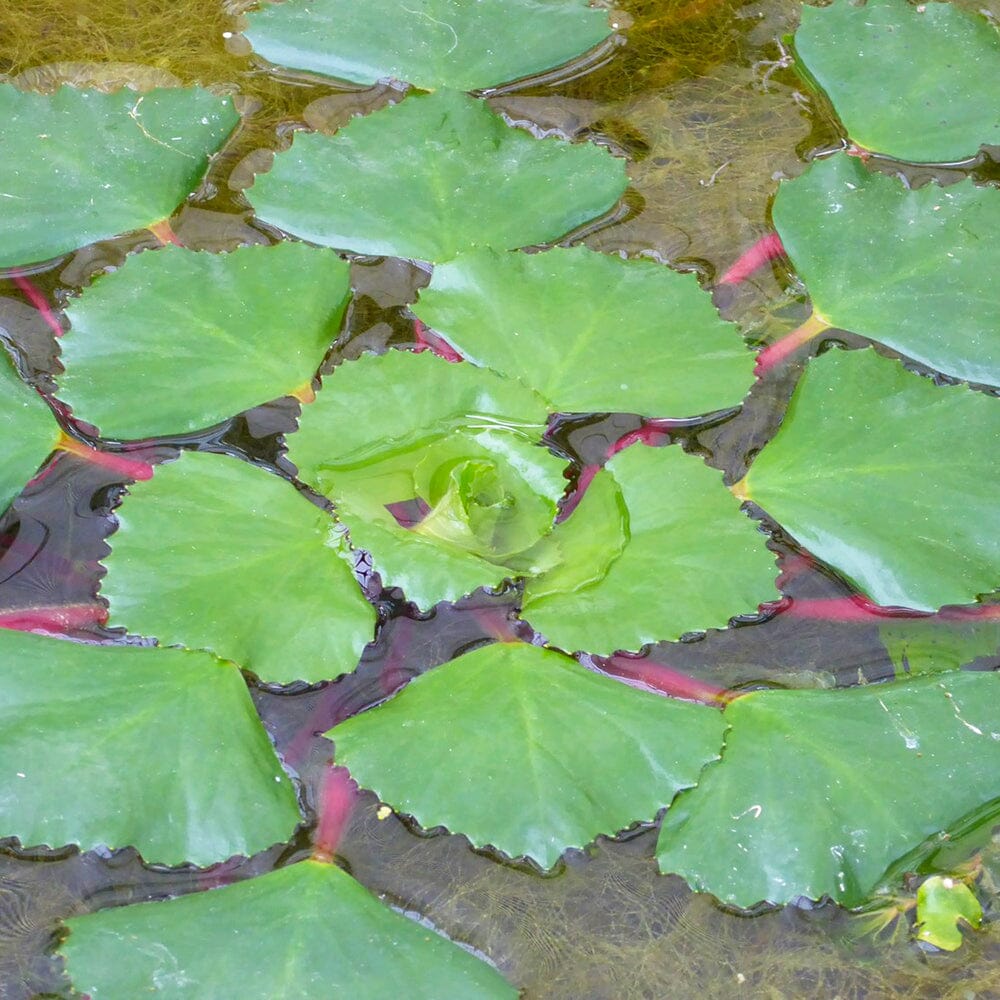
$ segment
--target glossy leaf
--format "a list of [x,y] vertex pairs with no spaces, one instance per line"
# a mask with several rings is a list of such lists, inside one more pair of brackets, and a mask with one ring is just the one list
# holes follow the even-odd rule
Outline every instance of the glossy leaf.
[[168,900],[113,908],[67,920],[71,935],[59,946],[75,988],[96,998],[138,997],[153,993],[165,999],[188,1000],[194,996],[224,1000],[244,1000],[249,997],[309,1000],[317,996],[358,997],[413,996],[451,998],[513,998],[518,994],[488,965],[412,920],[390,910],[337,866],[308,860],[233,885]]
[[0,512],[6,509],[37,470],[57,442],[59,430],[51,411],[36,391],[22,381],[16,372],[7,352],[0,345],[0,422],[4,430],[0,443]]
[[272,170],[258,176],[247,194],[261,220],[311,242],[366,254],[391,255],[441,262],[475,245],[510,249],[556,239],[611,208],[626,188],[625,163],[594,144],[573,145],[557,139],[538,140],[505,124],[484,102],[453,91],[418,96],[352,121],[334,136],[297,133],[290,149],[276,157]]
[[496,644],[470,652],[413,680],[401,694],[378,707],[341,723],[327,734],[336,744],[336,761],[349,767],[353,776],[400,812],[411,814],[425,827],[441,826],[466,834],[475,846],[491,845],[511,856],[526,856],[549,868],[567,847],[585,845],[599,833],[612,833],[638,820],[649,820],[681,790],[694,784],[704,763],[716,759],[723,729],[720,712],[706,707],[646,694],[591,672],[557,652],[526,644]]
[[149,863],[209,865],[235,854],[250,855],[290,837],[300,821],[296,792],[280,765],[255,711],[238,668],[201,653],[138,647],[102,647],[0,630],[0,760],[0,836],[17,836],[24,846],[77,844],[82,848],[135,846]]
[[983,912],[980,904],[968,886],[961,882],[944,876],[931,876],[920,885],[917,894],[917,939],[943,950],[954,951],[962,946],[962,925],[978,928],[982,922]]
[[110,602],[111,624],[160,639],[160,643],[207,649],[232,660],[270,682],[316,681],[335,678],[354,669],[363,647],[373,638],[375,613],[362,594],[341,551],[334,521],[283,480],[243,462],[220,455],[188,452],[176,462],[158,467],[151,481],[134,485],[118,512],[120,526],[110,540],[111,550],[100,592]]
[[1000,115],[994,102],[983,99],[994,87],[1000,72],[1000,37],[994,25],[984,17],[973,15],[950,3],[932,2],[916,5],[900,0],[869,0],[862,5],[846,0],[836,0],[826,7],[803,6],[801,24],[794,38],[796,53],[810,75],[829,96],[851,139],[861,147],[904,160],[918,162],[949,162],[972,158],[983,144],[1000,144]]
[[274,63],[368,85],[387,79],[403,80],[428,91],[442,86],[462,90],[480,89],[550,69],[573,59],[610,35],[607,11],[589,7],[585,0],[432,0],[413,0],[408,4],[392,0],[369,0],[362,7],[353,0],[292,0],[281,4],[269,4],[249,16],[247,35],[258,53]]
[[955,673],[906,682],[834,691],[757,691],[733,701],[724,712],[729,728],[721,762],[706,769],[694,790],[680,797],[665,815],[657,851],[661,871],[681,873],[696,890],[712,892],[725,902],[748,908],[762,900],[783,904],[801,895],[815,899],[827,894],[847,907],[859,904],[870,894],[892,862],[1000,793],[1000,679],[991,673]]
[[[560,569],[556,587],[544,575],[525,584],[524,617],[554,644],[564,649],[606,654],[619,650],[637,650],[647,643],[676,639],[685,632],[725,626],[733,615],[756,612],[759,604],[776,598],[774,559],[756,525],[743,515],[721,483],[721,473],[707,468],[697,456],[686,455],[679,447],[655,448],[633,445],[615,457],[600,476],[613,476],[621,490],[625,539],[622,553],[596,582],[574,583]],[[592,500],[588,491],[576,512],[556,530],[555,537],[585,513]],[[585,541],[580,553],[566,551],[566,562],[600,556],[589,551]],[[552,593],[568,583],[573,587]]]
[[758,503],[809,551],[829,563],[878,604],[932,611],[945,604],[965,604],[1000,586],[1000,510],[996,503],[1000,480],[994,453],[1000,436],[1000,407],[997,400],[961,386],[940,386],[871,351],[830,351],[809,363],[777,435],[755,459],[738,492]]
[[435,268],[430,287],[423,291],[413,311],[468,359],[519,380],[538,391],[559,412],[632,412],[655,417],[696,415],[738,404],[753,381],[753,360],[733,325],[723,322],[693,274],[680,274],[652,261],[626,260],[581,248],[554,248],[542,254],[512,254],[486,250],[467,254]]
[[45,260],[92,242],[146,226],[166,217],[200,183],[210,156],[221,144],[239,120],[231,101],[198,88],[157,89],[141,94],[125,89],[110,94],[64,86],[52,95],[23,92],[8,84],[0,84],[0,148],[18,151],[0,161],[0,198],[3,204],[4,240],[0,252],[0,268]]
[[349,265],[330,251],[291,242],[272,246],[248,246],[223,254],[196,253],[175,246],[131,256],[122,268],[95,281],[66,309],[72,327],[61,341],[63,374],[58,395],[83,419],[98,426],[107,438],[134,438],[185,434],[214,424],[234,414],[289,393],[309,383],[336,335],[350,295]]
[[[299,430],[288,438],[289,457],[297,466],[301,478],[329,496],[350,530],[352,544],[370,552],[385,584],[402,587],[408,598],[423,607],[460,597],[481,586],[496,586],[526,569],[523,557],[551,529],[565,481],[562,474],[565,463],[537,444],[544,429],[546,406],[535,394],[492,373],[466,363],[450,364],[430,354],[391,352],[381,357],[367,356],[339,367],[326,381],[315,402],[303,409]],[[401,526],[391,512],[391,505],[418,498],[428,506],[426,517],[413,528]]]
[[810,293],[815,313],[828,325],[849,330],[882,343],[923,364],[960,379],[1000,386],[1000,333],[995,322],[994,276],[1000,266],[1000,199],[993,188],[977,187],[969,180],[943,188],[932,182],[912,191],[892,177],[869,172],[857,158],[839,155],[815,162],[801,177],[781,183],[773,211],[774,222],[789,256]]

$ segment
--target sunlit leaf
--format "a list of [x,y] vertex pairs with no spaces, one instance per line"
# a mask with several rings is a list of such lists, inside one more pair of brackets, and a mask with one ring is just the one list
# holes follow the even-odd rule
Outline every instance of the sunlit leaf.
[[930,2],[916,5],[900,0],[868,0],[863,4],[837,0],[825,7],[803,6],[801,24],[794,37],[796,53],[807,70],[829,96],[851,139],[862,147],[904,160],[919,162],[948,162],[972,158],[983,144],[1000,144],[1000,115],[994,102],[982,98],[992,91],[1000,74],[1000,38],[994,25],[984,17],[973,15],[950,3]]
[[1000,332],[995,321],[995,275],[1000,265],[1000,198],[996,189],[976,186],[969,180],[943,188],[934,183],[908,190],[896,178],[869,172],[857,158],[840,155],[814,162],[801,177],[781,183],[772,214],[786,251],[809,291],[815,312],[824,322],[871,338],[941,372],[974,382],[1000,386]]
[[717,759],[723,728],[721,714],[712,708],[646,694],[587,670],[557,652],[525,644],[496,644],[473,651],[416,678],[400,695],[378,707],[341,723],[327,734],[336,744],[336,761],[349,767],[355,778],[401,812],[412,814],[425,828],[440,825],[467,835],[475,846],[491,845],[511,856],[528,856],[544,867],[552,866],[566,847],[584,845],[600,833],[612,833],[638,820],[649,820],[683,788],[693,785],[704,763]]
[[113,537],[100,592],[110,602],[110,622],[170,644],[206,649],[233,660],[271,683],[331,679],[353,670],[363,647],[373,638],[375,612],[364,598],[341,551],[334,521],[282,479],[229,457],[190,451],[173,463],[157,467],[153,480],[133,486],[118,512],[120,525]]
[[60,431],[51,411],[36,391],[24,383],[17,374],[7,352],[0,345],[0,421],[3,429],[0,444],[0,513],[5,509],[37,470],[56,443]]
[[918,618],[913,619],[899,618],[886,619],[879,627],[879,635],[898,673],[920,674],[925,673],[936,673],[961,667],[981,657],[991,657],[1000,666],[1000,615],[992,616],[965,616]]
[[1000,678],[991,673],[953,673],[906,682],[834,691],[760,691],[736,699],[724,712],[730,727],[720,763],[707,767],[695,789],[679,797],[664,818],[658,848],[660,870],[682,874],[693,887],[747,908],[762,900],[783,904],[800,895],[815,899],[827,894],[846,906],[858,905],[870,894],[891,862],[1000,793]]
[[219,147],[239,119],[230,101],[198,88],[158,89],[141,94],[125,89],[111,94],[63,87],[52,95],[22,92],[9,84],[0,84],[0,148],[17,153],[0,158],[0,203],[3,207],[4,238],[0,253],[0,268],[45,260],[91,242],[147,226],[166,217],[196,187],[205,172],[209,155]]
[[330,251],[292,242],[271,246],[247,246],[225,254],[197,253],[172,246],[130,257],[121,269],[99,279],[68,306],[71,329],[60,342],[65,373],[60,379],[59,397],[108,437],[125,438],[183,434],[215,424],[229,416],[291,392],[309,382],[337,333],[350,293],[348,264]]
[[135,998],[154,993],[165,1000],[201,997],[217,1000],[245,1000],[250,997],[308,1000],[317,996],[368,997],[514,998],[517,994],[490,966],[423,926],[389,909],[338,867],[310,859],[236,884],[169,900],[108,909],[69,920],[70,936],[59,946],[76,990],[98,998]]
[[353,0],[292,0],[279,4],[268,4],[249,16],[247,35],[257,52],[272,62],[357,83],[370,84],[389,78],[405,81],[424,89],[444,87],[466,90],[488,87],[561,65],[593,47],[610,34],[607,10],[589,7],[585,0],[412,0],[409,4],[391,0],[368,0],[362,5]]
[[412,96],[400,103],[354,120],[333,136],[297,133],[290,149],[278,155],[270,172],[258,175],[247,194],[261,220],[311,242],[357,252],[444,261],[475,245],[510,249],[553,240],[610,209],[626,188],[625,163],[594,143],[570,144],[555,138],[540,140],[507,125],[483,102],[453,91],[443,90],[430,95]]
[[468,359],[520,380],[548,400],[554,412],[627,411],[655,417],[696,415],[738,404],[753,381],[753,361],[734,326],[722,321],[693,274],[680,274],[651,261],[627,261],[580,247],[556,248],[537,254],[508,254],[485,250],[464,255],[435,269],[430,287],[423,291],[413,311]]
[[[430,354],[391,353],[343,364],[326,381],[315,402],[303,408],[299,430],[288,437],[289,454],[302,479],[332,498],[355,546],[370,551],[385,584],[402,587],[409,599],[426,608],[441,600],[454,600],[481,586],[495,586],[526,568],[523,556],[551,529],[563,486],[564,463],[538,444],[548,409],[534,393],[487,370],[466,363],[450,364]],[[418,499],[427,506],[425,517],[413,527],[402,527],[387,505]]]
[[983,915],[982,907],[968,886],[961,882],[944,876],[931,876],[922,883],[917,892],[917,938],[942,950],[953,951],[961,947],[962,941],[961,928],[963,924],[976,928],[980,926]]
[[295,790],[280,765],[251,702],[239,669],[203,653],[137,647],[100,647],[0,630],[0,761],[0,836],[17,836],[23,845],[136,847],[148,863],[208,865],[236,854],[251,854],[289,838],[300,821]]
[[1000,401],[960,386],[939,386],[868,350],[830,351],[809,363],[778,433],[756,459],[738,492],[756,501],[805,548],[837,569],[878,604],[932,611],[946,604],[965,604],[1000,586],[1000,473],[995,460],[1000,431]]
[[[620,511],[626,541],[621,554],[598,580],[576,582],[561,569],[554,569],[555,581],[543,574],[536,582],[529,579],[525,586],[524,617],[553,643],[563,649],[605,654],[620,650],[636,650],[646,643],[674,639],[689,631],[725,626],[733,615],[756,612],[759,604],[776,598],[774,559],[756,525],[743,515],[722,484],[721,473],[710,469],[696,456],[686,455],[678,446],[656,449],[634,444],[615,457],[601,476],[615,477],[621,492]],[[579,553],[564,545],[566,563],[602,557],[587,544],[587,533],[582,533]],[[576,512],[553,533],[554,541],[594,502],[588,491]]]

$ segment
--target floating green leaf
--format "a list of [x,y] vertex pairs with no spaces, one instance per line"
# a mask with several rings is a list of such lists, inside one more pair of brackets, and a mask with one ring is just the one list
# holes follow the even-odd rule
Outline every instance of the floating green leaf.
[[679,797],[665,816],[658,846],[660,870],[682,874],[698,891],[710,891],[726,902],[747,908],[762,900],[783,904],[800,895],[816,899],[826,894],[846,906],[858,905],[873,891],[889,864],[1000,792],[1000,679],[992,673],[955,673],[900,683],[834,691],[765,691],[738,698],[724,712],[730,726],[721,762],[706,769],[694,790]]
[[917,891],[917,938],[942,950],[953,951],[962,946],[962,933],[960,928],[963,923],[974,928],[980,927],[983,914],[981,905],[967,885],[948,877],[932,876],[923,882]]
[[[350,530],[353,544],[370,552],[386,584],[402,587],[409,598],[425,608],[441,600],[454,600],[481,586],[495,586],[527,569],[523,557],[552,528],[557,502],[565,484],[562,473],[565,464],[536,443],[544,428],[546,406],[533,392],[468,363],[452,365],[430,354],[394,352],[379,357],[367,356],[338,368],[314,403],[303,409],[299,431],[288,438],[289,458],[297,465],[300,477],[329,496]],[[418,499],[426,505],[425,517],[413,528],[403,527],[386,506]]]
[[[614,477],[621,491],[626,541],[622,553],[597,580],[571,582],[559,568],[554,582],[545,574],[525,584],[524,616],[553,643],[563,649],[605,654],[620,650],[636,650],[647,643],[675,639],[687,631],[725,626],[733,615],[756,612],[759,603],[776,599],[774,559],[756,525],[744,516],[722,485],[720,473],[706,467],[697,457],[685,455],[678,446],[656,449],[635,445],[618,454],[600,476]],[[553,535],[553,540],[578,517],[584,516],[591,499],[589,490],[575,513]],[[566,551],[565,562],[601,556],[585,547],[578,552]]]
[[0,513],[7,508],[55,445],[59,436],[59,430],[51,411],[36,391],[24,383],[17,374],[7,352],[0,345],[0,419],[4,428],[0,456]]
[[900,0],[867,0],[865,4],[836,0],[826,7],[803,6],[801,24],[795,35],[795,51],[812,77],[829,96],[851,139],[862,147],[904,160],[919,162],[949,162],[972,158],[983,144],[1000,144],[1000,115],[994,102],[984,99],[1000,77],[1000,37],[994,25],[984,17],[973,15],[950,3],[929,2],[916,5]]
[[516,997],[516,992],[489,965],[375,900],[367,890],[336,866],[308,860],[236,884],[169,900],[108,909],[69,920],[70,936],[60,946],[76,990],[100,998],[134,998],[153,993],[165,999],[186,1000],[196,996],[218,1000],[245,1000],[248,996],[305,1000],[319,996],[360,997],[415,996],[481,1000]]
[[625,163],[594,144],[573,145],[554,138],[538,141],[523,131],[508,127],[485,103],[461,93],[446,90],[409,98],[399,104],[356,119],[333,136],[297,133],[291,149],[278,155],[271,171],[257,176],[248,194],[260,219],[314,243],[369,254],[393,255],[441,262],[475,245],[511,249],[554,239],[611,209],[626,187]]
[[968,180],[943,188],[932,182],[916,190],[906,189],[897,179],[869,172],[857,158],[840,155],[814,162],[801,177],[781,184],[773,209],[774,222],[788,255],[809,290],[815,312],[826,324],[864,335],[948,375],[978,383],[1000,386],[1000,334],[996,325],[994,277],[1000,267],[1000,195],[992,188],[978,187]]
[[189,452],[174,463],[158,467],[152,480],[134,485],[119,511],[120,526],[113,537],[101,593],[110,601],[111,623],[158,638],[160,642],[210,650],[256,672],[263,680],[280,683],[331,679],[353,670],[363,647],[373,638],[375,613],[362,594],[341,551],[330,514],[309,503],[290,484],[249,464],[219,455]]
[[349,767],[354,777],[401,812],[413,814],[424,827],[441,825],[468,836],[475,846],[491,845],[513,857],[526,856],[549,868],[568,846],[583,846],[599,833],[612,833],[638,820],[649,820],[681,790],[694,784],[704,764],[716,759],[723,729],[721,714],[712,708],[646,694],[587,670],[557,652],[525,644],[496,644],[470,652],[415,679],[400,696],[342,723],[326,734],[336,742],[336,761]]
[[17,836],[24,845],[136,847],[148,863],[208,865],[236,854],[249,855],[289,838],[300,821],[295,790],[280,765],[255,712],[238,668],[203,653],[135,647],[100,647],[0,630],[0,686],[4,692],[0,712],[0,836]]
[[1000,616],[964,615],[960,617],[896,618],[888,619],[879,625],[879,635],[898,673],[921,674],[957,669],[981,657],[992,657],[1000,664]]
[[423,291],[413,311],[468,359],[520,380],[548,400],[552,410],[562,412],[628,411],[650,416],[688,417],[738,404],[753,381],[753,361],[733,325],[722,321],[693,274],[680,274],[651,261],[628,261],[581,248],[555,248],[540,254],[503,253],[487,250],[466,254],[435,269],[430,287]]
[[247,246],[225,254],[197,253],[172,246],[130,257],[122,269],[101,278],[67,308],[72,328],[61,341],[65,373],[60,379],[60,398],[72,406],[78,416],[100,427],[105,436],[120,438],[177,435],[200,429],[307,385],[336,335],[350,295],[349,266],[332,252],[293,242],[270,246]]
[[275,63],[367,85],[386,79],[402,80],[427,90],[443,87],[465,90],[489,87],[561,65],[596,45],[610,34],[607,11],[590,7],[585,0],[412,0],[408,5],[395,0],[368,0],[363,6],[352,0],[292,0],[281,4],[269,4],[250,16],[246,34],[259,54]]
[[964,604],[1000,586],[1000,475],[995,458],[1000,432],[999,401],[961,386],[938,386],[870,350],[830,351],[810,363],[792,399],[781,429],[755,460],[738,491],[759,504],[812,553],[832,565],[878,604],[932,610],[947,604]]
[[53,95],[21,92],[9,84],[0,84],[0,148],[17,151],[17,155],[5,155],[0,163],[0,198],[3,204],[4,242],[0,252],[0,269],[47,259],[88,243],[147,226],[166,217],[197,186],[205,171],[209,156],[223,141],[239,120],[230,101],[198,88],[157,89],[141,94],[126,89],[111,94],[62,87]]

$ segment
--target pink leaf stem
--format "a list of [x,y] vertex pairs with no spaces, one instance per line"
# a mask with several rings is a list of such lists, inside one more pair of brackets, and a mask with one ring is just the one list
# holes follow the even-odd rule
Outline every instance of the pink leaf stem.
[[632,685],[675,698],[703,703],[715,707],[721,707],[738,696],[726,689],[691,676],[658,662],[649,659],[618,654],[607,658],[591,657],[593,663],[600,671],[619,678]]
[[107,470],[126,479],[141,481],[150,480],[153,475],[153,466],[147,462],[99,450],[63,433],[56,444],[57,450],[72,454]]
[[108,608],[98,604],[78,604],[32,607],[0,612],[0,628],[42,634],[54,634],[59,635],[96,625],[104,625],[108,618]]
[[760,378],[781,364],[801,346],[830,328],[830,324],[814,312],[796,329],[762,350],[757,357],[754,374]]
[[326,769],[319,788],[317,806],[318,820],[313,839],[314,848],[312,857],[316,860],[331,862],[338,849],[344,832],[356,805],[359,793],[358,786],[346,768],[331,765]]
[[419,318],[414,318],[414,335],[418,353],[428,350],[447,361],[457,363],[464,360],[463,356],[459,353],[441,337],[429,328]]
[[[870,622],[888,619],[923,619],[934,617],[934,613],[901,607],[879,605],[860,595],[852,595],[847,597],[822,599],[799,599],[785,598],[770,607],[778,613],[793,618],[812,619],[837,622]],[[977,619],[995,620],[1000,618],[1000,604],[943,607],[936,615],[939,620],[962,621]]]
[[64,332],[62,326],[42,292],[22,271],[13,270],[8,273],[16,286],[40,314],[53,333],[56,338],[61,337]]
[[729,268],[719,280],[718,284],[737,284],[741,283],[766,264],[775,259],[785,255],[785,250],[779,236],[775,231],[762,237],[740,256]]

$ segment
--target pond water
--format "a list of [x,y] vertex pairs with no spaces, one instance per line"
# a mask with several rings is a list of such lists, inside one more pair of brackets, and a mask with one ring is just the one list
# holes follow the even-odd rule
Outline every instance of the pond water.
[[[909,942],[904,928],[874,939],[852,915],[831,904],[803,904],[754,914],[728,912],[655,868],[653,824],[569,854],[549,877],[470,849],[463,837],[420,832],[394,815],[380,821],[375,796],[364,792],[338,850],[352,875],[390,903],[487,956],[530,998],[743,997],[1000,997],[1000,937],[990,922],[956,954],[928,954]],[[593,249],[647,256],[695,271],[709,284],[769,230],[769,206],[778,178],[796,176],[816,152],[843,144],[833,113],[789,69],[784,37],[797,23],[799,4],[790,0],[632,0],[619,5],[626,41],[599,69],[491,96],[494,107],[536,131],[605,142],[629,157],[631,186],[624,211],[580,237]],[[347,91],[302,75],[267,71],[248,54],[235,12],[200,1],[38,0],[0,9],[0,72],[35,86],[60,78],[83,81],[148,74],[228,88],[247,102],[248,122],[213,165],[208,181],[172,221],[184,244],[212,251],[271,241],[240,197],[245,158],[261,148],[281,148],[294,121],[328,130],[391,99],[387,90]],[[61,918],[116,903],[163,897],[259,874],[311,851],[307,830],[295,842],[205,871],[151,870],[130,849],[105,855],[0,848],[0,998],[70,995],[58,962],[48,955]],[[280,692],[251,683],[255,703],[285,759],[312,789],[331,755],[328,741],[313,735],[380,699],[420,672],[504,633],[517,594],[478,594],[423,615],[390,591],[378,602],[383,624],[355,674],[318,687]],[[85,601],[94,591],[121,487],[110,473],[64,455],[44,480],[30,487],[0,525],[0,609]],[[875,617],[846,621],[772,613],[727,629],[655,647],[649,658],[723,687],[848,685],[891,677],[894,670]],[[413,340],[412,323],[403,310],[428,276],[405,261],[361,259],[352,265],[356,297],[331,362]],[[684,442],[736,481],[754,452],[774,433],[801,368],[795,365],[756,384],[739,413],[691,427]],[[754,340],[771,340],[796,327],[810,311],[794,279],[777,264],[715,292],[716,305]],[[277,461],[276,436],[293,425],[297,405],[287,400],[257,408],[196,439],[156,447],[165,456],[179,443],[243,454],[264,463]],[[32,274],[34,284],[55,306],[136,247],[157,245],[149,233],[97,243]],[[17,281],[0,281],[0,325],[41,377],[59,372],[48,326]],[[776,532],[771,548],[782,558],[783,594],[799,600],[847,596],[847,586],[808,563]],[[563,422],[553,442],[582,461],[594,460],[638,420],[622,415]],[[988,639],[973,667],[995,669],[1000,655]],[[79,637],[122,638],[94,627]]]

